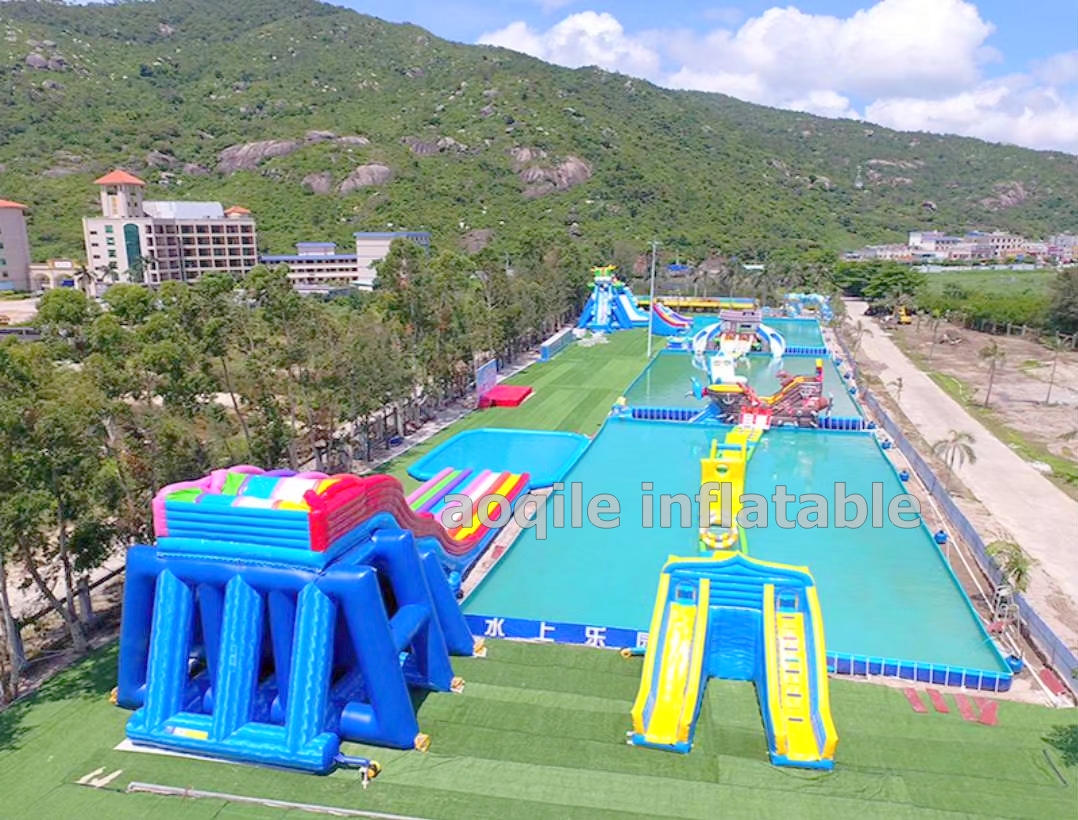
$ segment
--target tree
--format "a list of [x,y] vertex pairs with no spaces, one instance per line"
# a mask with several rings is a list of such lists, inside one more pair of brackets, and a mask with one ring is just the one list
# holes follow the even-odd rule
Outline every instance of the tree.
[[903,378],[899,376],[891,382],[888,385],[895,388],[895,400],[897,404],[901,404],[901,396],[904,384],[903,383]]
[[1078,333],[1078,265],[1061,270],[1057,275],[1052,287],[1049,315],[1050,321],[1057,330],[1066,333]]
[[984,404],[985,408],[989,406],[991,394],[997,370],[1002,364],[1006,357],[1006,352],[998,343],[993,341],[981,348],[978,355],[980,359],[988,364],[989,370],[989,377]]
[[863,321],[863,320],[859,319],[854,322],[853,330],[854,343],[850,352],[856,354],[862,341],[863,336],[867,333],[871,333]]
[[916,294],[927,282],[926,275],[906,265],[889,263],[872,274],[863,289],[863,295],[873,302],[880,302],[893,311],[900,305],[908,304],[908,299]]
[[121,283],[113,286],[103,295],[103,301],[108,304],[111,311],[123,324],[139,324],[145,321],[155,309],[156,298],[154,293],[146,288],[136,284]]
[[933,453],[945,462],[951,475],[954,476],[956,466],[960,468],[967,463],[975,465],[977,457],[973,446],[976,442],[975,437],[968,432],[951,429],[947,437],[936,442],[932,446]]
[[1024,552],[1018,544],[1008,541],[998,540],[987,545],[986,551],[1003,575],[1006,582],[1019,592],[1026,592],[1031,579],[1032,568],[1035,562]]

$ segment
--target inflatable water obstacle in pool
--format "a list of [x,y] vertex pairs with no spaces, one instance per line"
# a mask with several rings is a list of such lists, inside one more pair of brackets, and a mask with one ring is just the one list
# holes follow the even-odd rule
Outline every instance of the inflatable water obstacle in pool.
[[838,738],[831,718],[823,626],[814,580],[807,569],[756,560],[737,552],[718,552],[711,558],[670,558],[662,570],[652,618],[639,691],[631,712],[633,728],[629,735],[630,744],[685,753],[690,750],[707,680],[712,677],[755,682],[772,764],[831,770]]
[[[647,642],[642,678],[632,712],[631,744],[680,752],[690,751],[707,679],[752,680],[756,685],[771,761],[776,765],[831,770],[838,738],[830,713],[826,652],[822,617],[814,580],[808,569],[749,558],[747,538],[737,523],[747,464],[765,431],[741,425],[728,432],[722,444],[715,438],[708,456],[701,459],[701,489],[712,497],[700,535],[701,550],[712,552],[707,558],[670,557],[662,570]],[[726,484],[731,492],[724,503],[720,487]]]
[[[401,748],[425,748],[429,739],[420,732],[411,694],[413,690],[447,691],[461,687],[451,668],[450,655],[471,655],[477,649],[446,575],[456,557],[470,554],[490,533],[473,523],[450,533],[427,512],[415,512],[394,477],[273,472],[242,466],[215,471],[202,479],[164,487],[152,501],[156,544],[135,546],[128,551],[121,635],[117,703],[136,710],[127,723],[127,736],[134,743],[211,757],[326,773],[337,765],[357,765],[368,775],[378,772],[372,761],[341,754],[342,740]],[[528,481],[526,474],[503,479],[498,488],[519,491]]]

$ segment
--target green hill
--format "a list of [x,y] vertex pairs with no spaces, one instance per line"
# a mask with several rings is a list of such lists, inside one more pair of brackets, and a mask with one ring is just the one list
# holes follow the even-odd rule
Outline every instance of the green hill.
[[654,235],[683,256],[699,256],[715,249],[753,259],[776,247],[817,244],[830,249],[901,239],[911,227],[1000,228],[1041,235],[1078,225],[1078,158],[951,137],[903,133],[853,121],[835,121],[747,104],[721,95],[670,91],[599,69],[564,70],[505,50],[449,43],[413,26],[391,24],[310,0],[246,0],[242,4],[189,0],[70,6],[53,2],[0,3],[0,165],[0,195],[30,204],[31,239],[37,257],[82,254],[80,217],[96,209],[95,175],[119,165],[147,178],[151,198],[218,199],[252,208],[266,249],[286,253],[297,239],[330,239],[347,245],[354,230],[431,229],[442,246],[464,241],[510,251],[537,238],[572,237],[603,253],[635,251]]

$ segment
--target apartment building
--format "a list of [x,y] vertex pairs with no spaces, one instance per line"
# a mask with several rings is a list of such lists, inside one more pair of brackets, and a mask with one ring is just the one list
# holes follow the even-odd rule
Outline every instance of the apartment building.
[[226,209],[218,202],[160,201],[143,200],[144,180],[118,169],[94,181],[100,188],[101,216],[83,218],[84,238],[88,268],[107,284],[113,281],[144,282],[157,285],[165,281],[194,281],[203,273],[213,271],[242,275],[258,263],[256,223],[249,210],[238,205]]
[[296,253],[285,255],[262,254],[261,263],[272,266],[283,265],[288,266],[288,277],[297,291],[308,293],[326,293],[332,290],[349,287],[371,291],[376,274],[375,264],[385,258],[393,241],[403,239],[414,242],[427,251],[430,246],[430,232],[399,231],[395,232],[358,232],[354,234],[356,244],[353,253],[339,253],[335,242],[301,242],[296,244]]
[[288,277],[294,288],[299,292],[324,293],[338,288],[363,287],[362,276],[365,272],[360,267],[356,253],[338,253],[336,243],[330,242],[301,242],[296,244],[296,253],[288,255],[261,255],[262,263],[271,266],[286,265],[289,271]]
[[30,264],[30,252],[25,217],[26,206],[20,203],[0,198],[0,291],[28,291],[30,286],[29,268]]

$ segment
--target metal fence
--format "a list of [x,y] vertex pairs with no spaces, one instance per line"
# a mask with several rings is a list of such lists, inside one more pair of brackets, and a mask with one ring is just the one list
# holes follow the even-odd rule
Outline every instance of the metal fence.
[[[862,386],[859,397],[912,467],[946,517],[954,534],[958,535],[969,547],[978,565],[996,587],[1006,582],[1002,573],[989,556],[986,545],[978,532],[959,508],[935,472],[906,437],[900,428],[868,389]],[[1024,633],[1042,651],[1049,665],[1061,673],[1065,686],[1078,693],[1078,659],[1072,651],[1041,618],[1022,594],[1015,594]],[[856,372],[856,364],[843,340],[839,338],[846,363]]]
[[953,318],[965,328],[994,335],[1016,336],[1036,341],[1042,339],[1053,339],[1062,348],[1073,350],[1078,350],[1078,334],[1063,334],[1056,331],[1010,322],[998,322],[987,319],[977,319],[959,315]]

